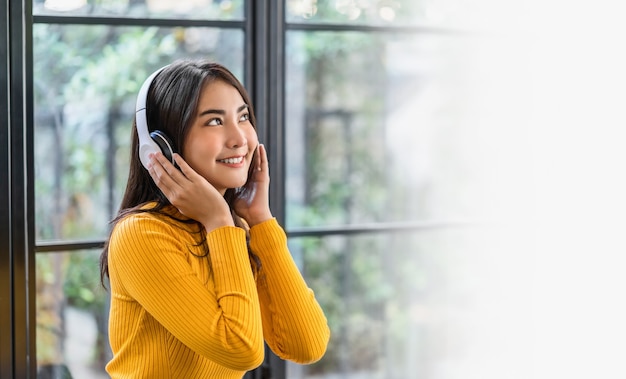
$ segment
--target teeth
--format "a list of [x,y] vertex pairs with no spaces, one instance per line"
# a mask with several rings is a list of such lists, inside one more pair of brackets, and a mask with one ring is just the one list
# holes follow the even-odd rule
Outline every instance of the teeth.
[[218,161],[221,162],[229,164],[237,164],[242,162],[243,158],[244,157],[239,157],[237,158],[231,158],[220,160]]

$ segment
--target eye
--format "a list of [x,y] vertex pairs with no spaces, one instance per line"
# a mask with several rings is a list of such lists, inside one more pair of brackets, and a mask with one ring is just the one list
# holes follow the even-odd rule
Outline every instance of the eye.
[[249,113],[245,113],[241,115],[239,121],[242,122],[248,121],[250,118],[250,117]]
[[222,120],[219,118],[213,118],[209,120],[207,120],[209,121],[205,124],[211,126],[222,125]]

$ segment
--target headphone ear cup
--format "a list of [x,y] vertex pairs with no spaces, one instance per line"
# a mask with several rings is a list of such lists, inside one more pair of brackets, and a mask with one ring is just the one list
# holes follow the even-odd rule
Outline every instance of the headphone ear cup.
[[173,157],[174,152],[173,145],[171,141],[167,136],[167,135],[159,130],[156,130],[152,132],[151,131],[150,136],[159,147],[166,158],[173,164],[175,164]]

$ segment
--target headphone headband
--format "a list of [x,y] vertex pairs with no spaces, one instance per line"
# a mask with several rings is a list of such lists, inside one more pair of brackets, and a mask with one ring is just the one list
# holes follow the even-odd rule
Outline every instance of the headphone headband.
[[136,117],[135,115],[136,124],[139,140],[139,157],[143,166],[147,169],[149,162],[149,154],[161,151],[160,147],[153,140],[150,135],[147,122],[146,109],[147,95],[153,80],[160,72],[168,66],[164,66],[151,74],[143,83],[139,91],[136,102]]

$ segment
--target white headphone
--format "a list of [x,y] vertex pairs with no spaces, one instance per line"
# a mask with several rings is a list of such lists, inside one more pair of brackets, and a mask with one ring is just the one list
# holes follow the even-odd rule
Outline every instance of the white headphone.
[[161,151],[166,158],[174,164],[173,156],[174,150],[171,141],[166,134],[159,130],[149,132],[146,114],[146,104],[148,91],[154,78],[164,69],[169,66],[165,66],[152,73],[145,81],[142,85],[138,94],[136,102],[136,124],[139,140],[139,157],[142,164],[147,170],[148,167],[150,154]]

